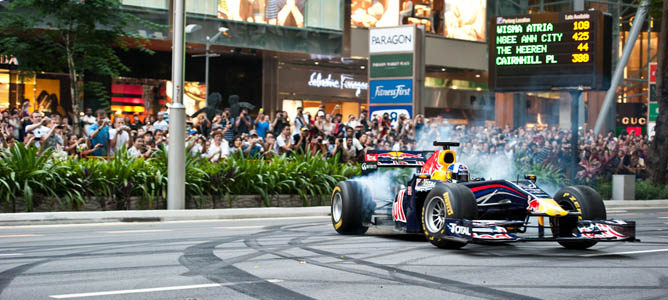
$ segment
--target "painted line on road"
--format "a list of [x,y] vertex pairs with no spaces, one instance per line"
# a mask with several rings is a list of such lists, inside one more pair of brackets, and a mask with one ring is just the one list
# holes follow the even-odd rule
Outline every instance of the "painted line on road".
[[610,210],[608,211],[606,212],[611,214],[614,213],[623,213],[628,211],[624,210]]
[[668,219],[668,217],[657,217],[660,219]]
[[588,257],[609,256],[617,255],[636,254],[648,253],[663,252],[668,252],[668,249],[652,249],[654,250],[650,250],[630,251],[622,252],[604,253],[592,254],[580,255],[578,256],[584,257]]
[[20,253],[0,253],[0,257],[7,256],[21,256],[25,254]]
[[6,235],[0,235],[0,238],[8,238],[25,237],[34,237],[43,236],[40,234],[10,234]]
[[109,231],[102,231],[102,233],[113,234],[132,233],[147,233],[162,232],[166,232],[171,231],[173,230],[161,229],[155,229],[153,230],[129,230]]
[[[114,295],[130,294],[145,293],[169,291],[204,288],[221,287],[242,284],[253,284],[262,283],[265,281],[246,281],[244,282],[234,282],[218,284],[218,283],[191,285],[178,286],[164,287],[152,288],[138,289],[120,290],[97,292],[69,294],[55,295],[50,295],[49,298],[60,299],[80,298],[87,297],[94,297]],[[282,282],[282,280],[274,279],[269,279],[267,282],[275,283]]]
[[214,227],[217,229],[261,229],[267,227],[263,225],[259,225],[257,226],[238,226],[220,227]]
[[623,216],[638,215],[638,213],[612,213],[608,215],[615,216]]

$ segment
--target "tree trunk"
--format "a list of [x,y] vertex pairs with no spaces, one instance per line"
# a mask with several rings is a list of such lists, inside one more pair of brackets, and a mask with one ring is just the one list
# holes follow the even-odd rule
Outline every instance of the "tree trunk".
[[652,182],[656,184],[666,184],[668,181],[668,117],[668,61],[666,61],[668,48],[667,46],[668,34],[668,1],[664,1],[663,4],[662,18],[658,46],[657,82],[656,91],[656,96],[659,108],[659,113],[656,120],[655,135],[654,141],[651,143],[648,156],[648,165]]

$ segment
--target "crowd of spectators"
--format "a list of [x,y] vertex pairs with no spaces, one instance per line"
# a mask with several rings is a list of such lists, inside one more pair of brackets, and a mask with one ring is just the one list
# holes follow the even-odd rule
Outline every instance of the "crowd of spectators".
[[[366,109],[358,115],[349,114],[346,119],[337,109],[328,113],[323,105],[312,115],[299,107],[291,121],[286,112],[280,111],[271,116],[263,113],[262,108],[255,117],[243,108],[235,118],[228,109],[210,119],[204,114],[188,117],[186,147],[188,153],[214,162],[236,154],[258,159],[309,151],[327,157],[338,156],[342,163],[361,161],[367,150],[386,150],[399,151],[432,149],[431,142],[435,140],[459,141],[462,145],[456,150],[460,158],[492,159],[499,156],[524,164],[551,164],[565,169],[571,163],[572,155],[570,131],[548,126],[512,129],[508,127],[451,125],[440,117],[428,119],[418,113],[412,120],[401,114],[393,121],[388,114],[369,118]],[[17,142],[35,146],[41,149],[51,148],[55,156],[98,157],[112,156],[121,151],[127,151],[128,156],[149,158],[159,149],[168,147],[168,114],[163,112],[147,116],[143,123],[138,116],[110,116],[102,109],[94,113],[88,108],[76,129],[71,120],[56,113],[29,112],[29,102],[20,109],[6,110],[0,114],[0,131],[1,147],[6,148]],[[578,145],[578,169],[580,178],[609,177],[614,173],[647,176],[645,161],[649,141],[647,137],[624,135],[616,136],[612,133],[595,135],[592,131],[582,131]]]

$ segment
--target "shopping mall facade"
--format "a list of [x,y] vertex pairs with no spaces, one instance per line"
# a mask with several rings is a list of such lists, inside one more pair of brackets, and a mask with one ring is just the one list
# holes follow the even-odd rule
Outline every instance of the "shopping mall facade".
[[[487,28],[492,17],[542,12],[597,9],[611,15],[613,20],[613,57],[618,57],[629,33],[631,17],[635,14],[634,1],[536,0],[503,1],[483,0],[295,0],[187,0],[187,24],[198,24],[198,29],[187,34],[185,105],[189,114],[205,106],[205,54],[207,36],[214,36],[222,26],[229,30],[210,45],[209,93],[218,92],[223,96],[225,106],[230,95],[239,95],[242,100],[271,113],[281,110],[293,113],[298,105],[315,112],[322,103],[328,112],[338,105],[345,120],[349,114],[357,114],[368,105],[369,28],[415,24],[424,29],[424,86],[414,112],[432,116],[441,116],[456,124],[493,124],[510,127],[553,125],[571,128],[570,97],[566,92],[493,93],[488,90],[488,61]],[[123,62],[132,70],[115,79],[103,79],[111,95],[111,110],[116,114],[142,115],[159,111],[171,98],[171,30],[137,26],[131,29],[149,40],[148,47],[156,52],[152,55],[136,50],[118,52]],[[64,112],[71,111],[68,77],[63,74],[41,73],[31,77],[20,76],[17,67],[21,62],[3,55],[0,59],[0,109],[18,106],[26,98],[39,110]],[[646,104],[648,100],[647,71],[649,61],[656,61],[658,23],[643,27],[625,71],[625,80],[618,94],[618,104]],[[146,20],[163,25],[171,25],[172,3],[168,0],[123,0],[124,9]],[[586,92],[581,100],[581,126],[592,127],[597,117],[605,91]],[[90,95],[86,95],[86,107],[96,108],[101,105]],[[607,116],[606,129],[615,127],[615,112]]]

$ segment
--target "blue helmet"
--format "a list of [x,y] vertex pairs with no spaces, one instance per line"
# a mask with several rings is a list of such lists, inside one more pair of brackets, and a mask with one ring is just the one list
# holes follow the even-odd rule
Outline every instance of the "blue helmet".
[[449,165],[447,169],[447,178],[455,182],[468,182],[469,180],[469,171],[466,165],[465,165],[461,163],[454,163],[450,165]]

